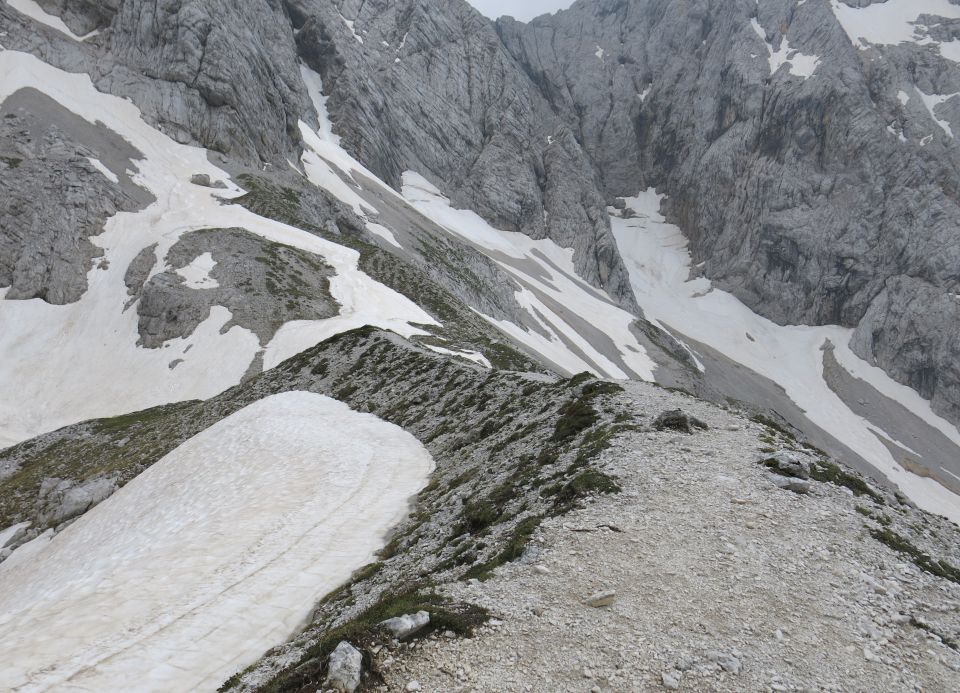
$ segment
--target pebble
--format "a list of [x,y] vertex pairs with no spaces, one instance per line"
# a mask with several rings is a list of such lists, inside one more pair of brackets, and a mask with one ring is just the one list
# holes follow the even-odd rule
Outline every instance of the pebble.
[[664,672],[661,677],[662,686],[669,690],[678,690],[680,686],[680,673],[675,671],[671,671],[669,672]]
[[612,590],[607,590],[595,593],[586,598],[586,604],[594,608],[600,608],[612,605],[616,599],[617,593]]

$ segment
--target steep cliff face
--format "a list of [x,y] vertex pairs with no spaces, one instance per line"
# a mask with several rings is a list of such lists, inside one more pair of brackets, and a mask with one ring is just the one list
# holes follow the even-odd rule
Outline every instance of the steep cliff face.
[[287,4],[297,35],[297,48],[304,61],[322,76],[335,131],[343,137],[345,147],[379,176],[396,187],[404,170],[414,170],[431,179],[459,206],[473,209],[499,228],[553,241],[575,250],[576,267],[585,279],[608,290],[628,307],[635,306],[627,278],[610,233],[605,206],[594,171],[569,127],[560,119],[505,48],[490,23],[464,2],[433,2],[424,0],[323,2],[316,0],[290,0]]
[[[960,68],[950,59],[957,21],[924,13],[920,4],[902,42],[876,35],[874,24],[897,28],[890,18],[870,14],[902,3],[892,2],[859,10],[837,2],[604,0],[578,3],[569,10],[525,25],[504,18],[497,27],[505,44],[572,129],[597,168],[607,195],[629,195],[653,185],[670,196],[667,210],[691,240],[695,261],[705,261],[705,274],[760,313],[780,323],[839,324],[857,328],[854,344],[858,353],[933,400],[938,409],[956,419],[960,414],[960,382],[956,375],[958,304],[953,296],[960,281],[959,149],[955,146],[951,123],[960,124]],[[933,1],[929,9],[960,17],[960,7]]]

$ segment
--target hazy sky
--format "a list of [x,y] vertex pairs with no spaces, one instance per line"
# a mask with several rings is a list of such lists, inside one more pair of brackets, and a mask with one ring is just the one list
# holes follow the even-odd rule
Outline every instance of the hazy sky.
[[553,12],[559,9],[564,9],[572,5],[574,0],[467,0],[484,14],[492,18],[496,18],[505,15],[509,15],[519,20],[527,21],[539,15],[549,12]]

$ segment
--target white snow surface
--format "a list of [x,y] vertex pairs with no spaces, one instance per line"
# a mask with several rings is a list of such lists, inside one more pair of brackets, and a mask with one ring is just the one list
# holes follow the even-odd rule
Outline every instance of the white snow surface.
[[[90,123],[99,122],[134,145],[145,157],[135,163],[134,181],[152,192],[157,201],[141,212],[115,214],[92,242],[103,249],[105,259],[88,272],[88,290],[78,302],[53,306],[41,300],[0,302],[0,391],[18,393],[16,398],[0,398],[0,444],[8,445],[81,420],[116,415],[174,401],[209,398],[238,383],[261,347],[256,335],[238,325],[221,334],[232,315],[226,308],[214,305],[208,318],[187,338],[170,340],[160,349],[139,348],[136,308],[123,309],[130,298],[124,280],[126,269],[142,249],[157,243],[153,274],[162,270],[167,252],[183,233],[204,228],[243,228],[266,239],[317,254],[337,272],[330,280],[330,291],[341,306],[341,314],[329,320],[291,324],[282,328],[268,346],[265,361],[269,367],[333,334],[367,324],[393,330],[406,337],[424,333],[409,323],[433,324],[431,317],[402,295],[371,279],[357,268],[359,253],[304,231],[256,215],[237,205],[223,205],[220,200],[244,193],[232,183],[222,191],[189,184],[192,174],[207,173],[212,179],[229,181],[229,175],[209,162],[205,150],[176,143],[143,121],[137,108],[126,100],[96,91],[87,75],[63,72],[28,54],[8,50],[0,52],[0,101],[22,88],[35,87]],[[325,158],[349,169],[350,158],[331,136],[325,141],[310,132]],[[176,359],[183,360],[174,370],[168,365]]]
[[434,465],[431,456],[411,434],[374,416],[351,411],[345,404],[310,392],[288,392],[257,401],[187,441],[55,537],[30,561],[0,572],[0,689],[23,691],[211,691],[296,631],[318,599],[346,581],[352,572],[373,560],[388,530],[408,513],[408,499],[423,488]]
[[114,184],[119,184],[119,177],[108,168],[98,159],[91,157],[87,157],[87,160],[101,173]]
[[831,0],[831,6],[837,18],[856,47],[865,48],[871,45],[895,45],[906,42],[937,45],[943,57],[956,62],[960,61],[960,40],[945,42],[936,42],[927,35],[926,28],[918,19],[923,15],[930,15],[953,19],[960,18],[960,6],[952,4],[947,0],[890,0],[860,8],[851,7],[837,0]]
[[437,353],[463,358],[489,369],[493,367],[487,358],[478,352],[468,350],[462,351],[457,351],[434,345],[425,345],[429,349]]
[[945,95],[928,95],[916,87],[916,92],[932,118],[950,138],[954,138],[954,134],[950,123],[947,121],[937,116],[936,111],[937,107],[960,94],[956,93]]
[[[614,304],[610,298],[578,277],[573,266],[573,250],[562,248],[550,240],[533,240],[524,234],[497,230],[473,211],[455,209],[441,192],[421,175],[408,171],[402,177],[402,195],[419,211],[439,225],[485,252],[522,286],[516,293],[517,301],[546,335],[510,322],[485,317],[502,331],[547,358],[569,373],[588,371],[604,377],[627,380],[628,374],[604,352],[593,345],[583,331],[583,325],[591,326],[611,338],[624,363],[644,380],[652,380],[655,365],[629,328],[637,318]],[[563,314],[559,314],[536,295],[532,288],[543,293],[563,308]],[[501,254],[520,262],[511,263],[500,258]],[[533,271],[524,271],[523,266],[533,267]],[[573,349],[561,336],[573,343]]]
[[[690,280],[690,259],[686,241],[678,227],[667,223],[659,211],[662,197],[651,189],[626,202],[637,216],[625,220],[611,212],[614,235],[630,276],[638,302],[648,319],[712,347],[741,364],[779,384],[814,424],[843,442],[882,472],[919,506],[960,522],[960,498],[932,479],[920,477],[903,469],[871,431],[878,428],[855,413],[830,389],[823,377],[822,348],[828,341],[834,345],[836,358],[849,373],[867,382],[883,394],[899,402],[960,445],[960,431],[932,411],[929,401],[923,400],[915,391],[892,380],[885,372],[862,361],[848,347],[852,330],[840,327],[780,326],[754,313],[731,294],[713,288],[706,278]],[[896,440],[882,431],[885,438]]]
[[176,270],[176,273],[184,279],[184,283],[190,288],[195,289],[209,289],[219,287],[219,283],[210,274],[217,264],[210,252],[206,252],[196,258],[188,265],[182,268]]
[[764,43],[767,49],[769,66],[771,75],[775,75],[782,65],[786,64],[790,74],[807,79],[813,75],[820,62],[819,56],[802,54],[799,50],[791,49],[786,35],[782,36],[780,48],[774,52],[772,45],[767,41],[765,31],[754,17],[751,21],[751,26]]
[[402,249],[402,246],[397,240],[392,231],[386,227],[376,223],[371,222],[367,222],[366,226],[369,231],[399,249]]
[[74,40],[78,41],[82,41],[98,34],[98,31],[93,31],[83,36],[77,35],[57,16],[48,13],[34,0],[6,0],[7,4],[19,12],[35,20],[52,28]]

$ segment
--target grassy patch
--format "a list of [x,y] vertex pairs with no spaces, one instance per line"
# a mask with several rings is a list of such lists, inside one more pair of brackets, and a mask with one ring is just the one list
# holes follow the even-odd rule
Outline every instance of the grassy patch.
[[[290,693],[307,689],[314,690],[319,688],[325,676],[326,657],[342,641],[349,642],[362,651],[371,646],[386,641],[388,637],[379,626],[382,621],[398,616],[424,611],[430,612],[430,625],[416,634],[419,638],[435,631],[451,631],[459,635],[469,635],[489,617],[484,609],[473,605],[456,604],[432,592],[426,591],[420,586],[384,594],[379,601],[354,619],[328,631],[315,643],[308,648],[296,667],[281,674],[259,690],[269,693]],[[227,683],[221,690],[228,690],[228,685],[239,683],[237,679]]]
[[894,550],[907,556],[920,568],[926,572],[951,581],[960,584],[960,571],[949,563],[945,561],[932,558],[915,546],[907,539],[888,528],[870,530],[871,535],[876,539]]
[[844,470],[839,464],[825,460],[820,460],[812,463],[810,469],[810,477],[814,480],[845,487],[851,489],[855,496],[867,496],[882,504],[883,497],[870,487],[868,483],[861,478]]

